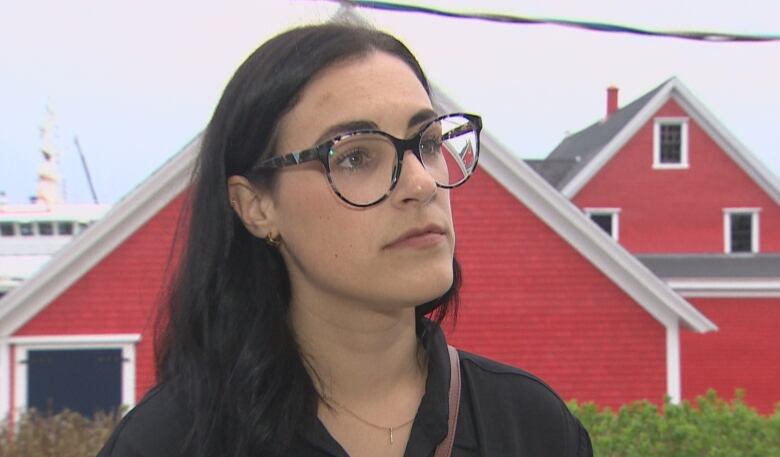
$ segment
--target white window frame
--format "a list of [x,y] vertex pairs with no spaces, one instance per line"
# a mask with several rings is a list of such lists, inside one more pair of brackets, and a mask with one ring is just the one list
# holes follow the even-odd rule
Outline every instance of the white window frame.
[[135,405],[136,371],[136,345],[141,339],[141,334],[113,334],[111,335],[71,335],[27,336],[11,337],[6,341],[13,347],[14,355],[14,402],[12,414],[14,421],[19,420],[19,415],[27,409],[28,385],[28,369],[26,361],[31,350],[61,350],[84,349],[121,349],[122,353],[121,394],[121,404],[129,409]]
[[[685,169],[689,168],[689,149],[688,145],[689,141],[688,126],[689,119],[686,117],[659,117],[654,119],[653,138],[653,169]],[[661,143],[660,139],[661,125],[681,125],[680,163],[661,163]]]
[[[584,210],[587,217],[592,220],[591,217],[593,215],[608,215],[612,217],[612,233],[607,235],[612,237],[615,241],[619,241],[619,234],[620,230],[619,217],[621,210],[620,208],[585,208]],[[603,231],[600,226],[599,229]]]
[[[760,222],[759,214],[762,208],[724,208],[723,213],[724,253],[729,254],[754,254],[759,252],[760,243],[759,234],[759,220]],[[751,214],[751,251],[748,253],[733,253],[731,245],[731,214]]]

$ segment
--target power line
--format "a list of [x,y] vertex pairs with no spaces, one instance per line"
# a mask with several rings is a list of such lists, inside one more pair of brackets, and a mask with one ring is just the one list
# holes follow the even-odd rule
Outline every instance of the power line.
[[351,0],[328,0],[343,4],[363,8],[399,12],[420,13],[453,18],[472,19],[494,22],[513,24],[540,25],[552,25],[611,33],[623,33],[646,36],[663,37],[709,42],[763,42],[780,41],[780,35],[768,34],[737,34],[724,32],[702,31],[661,31],[644,29],[635,27],[597,22],[547,18],[536,18],[494,13],[465,13],[420,6],[377,1]]

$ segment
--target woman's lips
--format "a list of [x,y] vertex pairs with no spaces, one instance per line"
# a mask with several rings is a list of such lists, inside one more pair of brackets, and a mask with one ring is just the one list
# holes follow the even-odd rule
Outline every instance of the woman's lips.
[[447,240],[443,230],[436,228],[425,228],[427,229],[413,231],[404,235],[395,241],[385,246],[385,249],[414,248],[425,248],[434,246]]

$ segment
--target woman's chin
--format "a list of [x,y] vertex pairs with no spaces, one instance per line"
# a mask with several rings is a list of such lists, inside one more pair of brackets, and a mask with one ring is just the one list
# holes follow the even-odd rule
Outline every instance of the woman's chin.
[[444,295],[451,288],[453,281],[453,274],[451,266],[447,269],[443,269],[440,271],[426,271],[425,275],[420,275],[399,283],[396,288],[395,294],[403,295],[399,301],[415,306],[434,300]]

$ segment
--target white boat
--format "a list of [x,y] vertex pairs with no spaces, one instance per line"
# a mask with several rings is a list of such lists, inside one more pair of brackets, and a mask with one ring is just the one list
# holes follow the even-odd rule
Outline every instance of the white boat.
[[36,193],[29,203],[14,204],[6,202],[4,195],[0,193],[0,297],[32,275],[54,255],[61,247],[80,234],[93,222],[101,218],[109,209],[111,205],[94,203],[67,203],[62,196],[58,166],[58,153],[52,142],[54,123],[53,114],[49,108],[47,118],[42,128],[42,144],[41,151],[43,159],[38,171],[38,183]]

